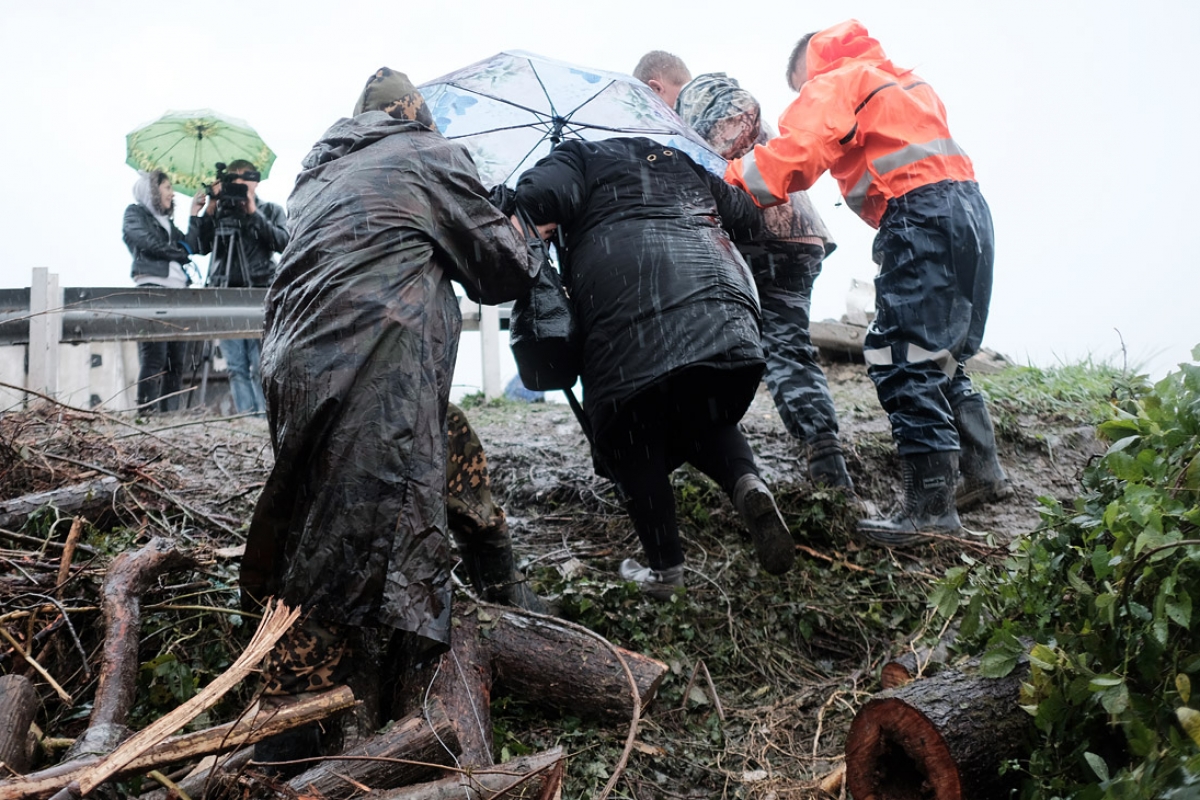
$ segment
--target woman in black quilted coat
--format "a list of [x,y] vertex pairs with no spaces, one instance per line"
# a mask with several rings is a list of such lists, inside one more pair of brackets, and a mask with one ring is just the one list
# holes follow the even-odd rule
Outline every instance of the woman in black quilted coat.
[[649,564],[623,561],[620,573],[654,597],[667,597],[682,584],[683,556],[669,474],[686,461],[714,479],[729,495],[750,529],[762,567],[775,574],[787,571],[794,561],[794,544],[769,491],[760,478],[749,446],[737,426],[756,392],[765,364],[759,338],[760,310],[753,281],[729,234],[752,236],[761,226],[760,213],[749,196],[710,174],[679,151],[646,138],[614,138],[598,142],[566,141],[520,178],[516,202],[538,225],[558,223],[565,243],[564,281],[584,335],[584,407],[591,424],[600,464],[621,487]]

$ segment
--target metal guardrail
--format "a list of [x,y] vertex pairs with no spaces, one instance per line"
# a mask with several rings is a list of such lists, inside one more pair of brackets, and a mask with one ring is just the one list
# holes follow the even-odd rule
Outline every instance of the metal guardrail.
[[[89,288],[64,288],[61,306],[47,311],[62,314],[61,344],[109,341],[184,341],[217,338],[256,338],[261,336],[264,322],[263,307],[267,291],[263,288],[223,288],[165,289],[158,287]],[[32,317],[49,312],[30,312],[31,288],[0,290],[0,345],[29,344]],[[464,330],[478,331],[481,314],[475,304],[465,300],[463,311]],[[502,306],[499,310],[500,329],[507,329],[510,309]]]
[[0,345],[27,344],[30,340],[31,320],[37,315],[53,312],[62,315],[60,343],[76,343],[129,340],[187,341],[214,338],[248,338],[261,336],[266,288],[242,288],[164,289],[158,287],[64,288],[61,306],[39,312],[30,310],[30,288],[0,290]]
[[[34,268],[30,288],[0,290],[0,346],[27,345],[28,354],[26,388],[54,396],[57,391],[59,345],[114,341],[190,341],[227,338],[259,338],[263,331],[266,288],[227,288],[165,289],[158,287],[76,287],[59,289],[57,275],[44,268]],[[486,397],[500,395],[499,332],[507,328],[512,307],[481,306],[463,298],[461,305],[464,331],[478,331],[481,335],[482,365],[482,387]]]

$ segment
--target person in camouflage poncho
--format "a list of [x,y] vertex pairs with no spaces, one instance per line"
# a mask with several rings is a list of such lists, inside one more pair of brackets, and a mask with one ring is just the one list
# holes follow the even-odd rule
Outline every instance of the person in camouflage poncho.
[[[288,205],[292,237],[267,299],[262,368],[275,463],[254,512],[241,571],[243,597],[252,604],[272,595],[306,610],[306,627],[334,633],[319,648],[329,653],[349,629],[377,626],[406,635],[416,657],[447,645],[450,631],[450,540],[447,529],[447,405],[462,319],[450,279],[460,282],[473,299],[492,304],[516,298],[530,287],[538,266],[511,222],[490,204],[466,149],[437,133],[420,94],[404,75],[383,68],[371,78],[351,118],[337,121],[307,155]],[[287,643],[281,643],[276,661],[287,660]]]

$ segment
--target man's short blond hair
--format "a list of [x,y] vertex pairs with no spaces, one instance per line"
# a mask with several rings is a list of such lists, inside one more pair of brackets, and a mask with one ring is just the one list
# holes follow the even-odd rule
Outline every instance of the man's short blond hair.
[[656,50],[647,53],[640,59],[633,72],[633,76],[644,83],[654,80],[664,81],[681,86],[690,81],[692,76],[685,63],[677,56],[666,51]]

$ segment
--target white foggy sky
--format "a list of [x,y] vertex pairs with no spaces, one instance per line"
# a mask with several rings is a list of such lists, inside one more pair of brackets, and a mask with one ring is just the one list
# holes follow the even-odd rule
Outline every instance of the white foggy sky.
[[[418,84],[506,49],[521,49],[586,66],[628,72],[647,49],[666,49],[683,57],[693,72],[726,71],[758,97],[772,121],[793,97],[783,80],[786,57],[798,36],[854,16],[865,24],[896,64],[914,69],[936,89],[948,108],[952,133],[969,153],[994,216],[997,238],[995,286],[985,346],[1033,364],[1120,357],[1119,329],[1132,361],[1159,375],[1186,359],[1200,338],[1195,309],[1200,279],[1190,243],[1197,171],[1194,140],[1200,121],[1192,54],[1200,37],[1200,4],[1190,0],[977,3],[961,0],[832,2],[486,2],[470,0],[417,3],[295,0],[288,3],[42,1],[4,0],[0,21],[0,151],[4,158],[0,213],[0,287],[28,286],[32,267],[49,267],[65,286],[125,286],[132,282],[119,228],[136,173],[125,165],[125,134],[169,109],[211,108],[249,121],[279,156],[259,197],[284,204],[304,154],[331,123],[348,114],[368,74],[383,64],[405,72]],[[813,319],[840,318],[851,278],[872,279],[871,230],[842,205],[833,180],[825,176],[811,193],[840,246],[816,284]],[[187,196],[178,195],[177,223],[186,228]]]

